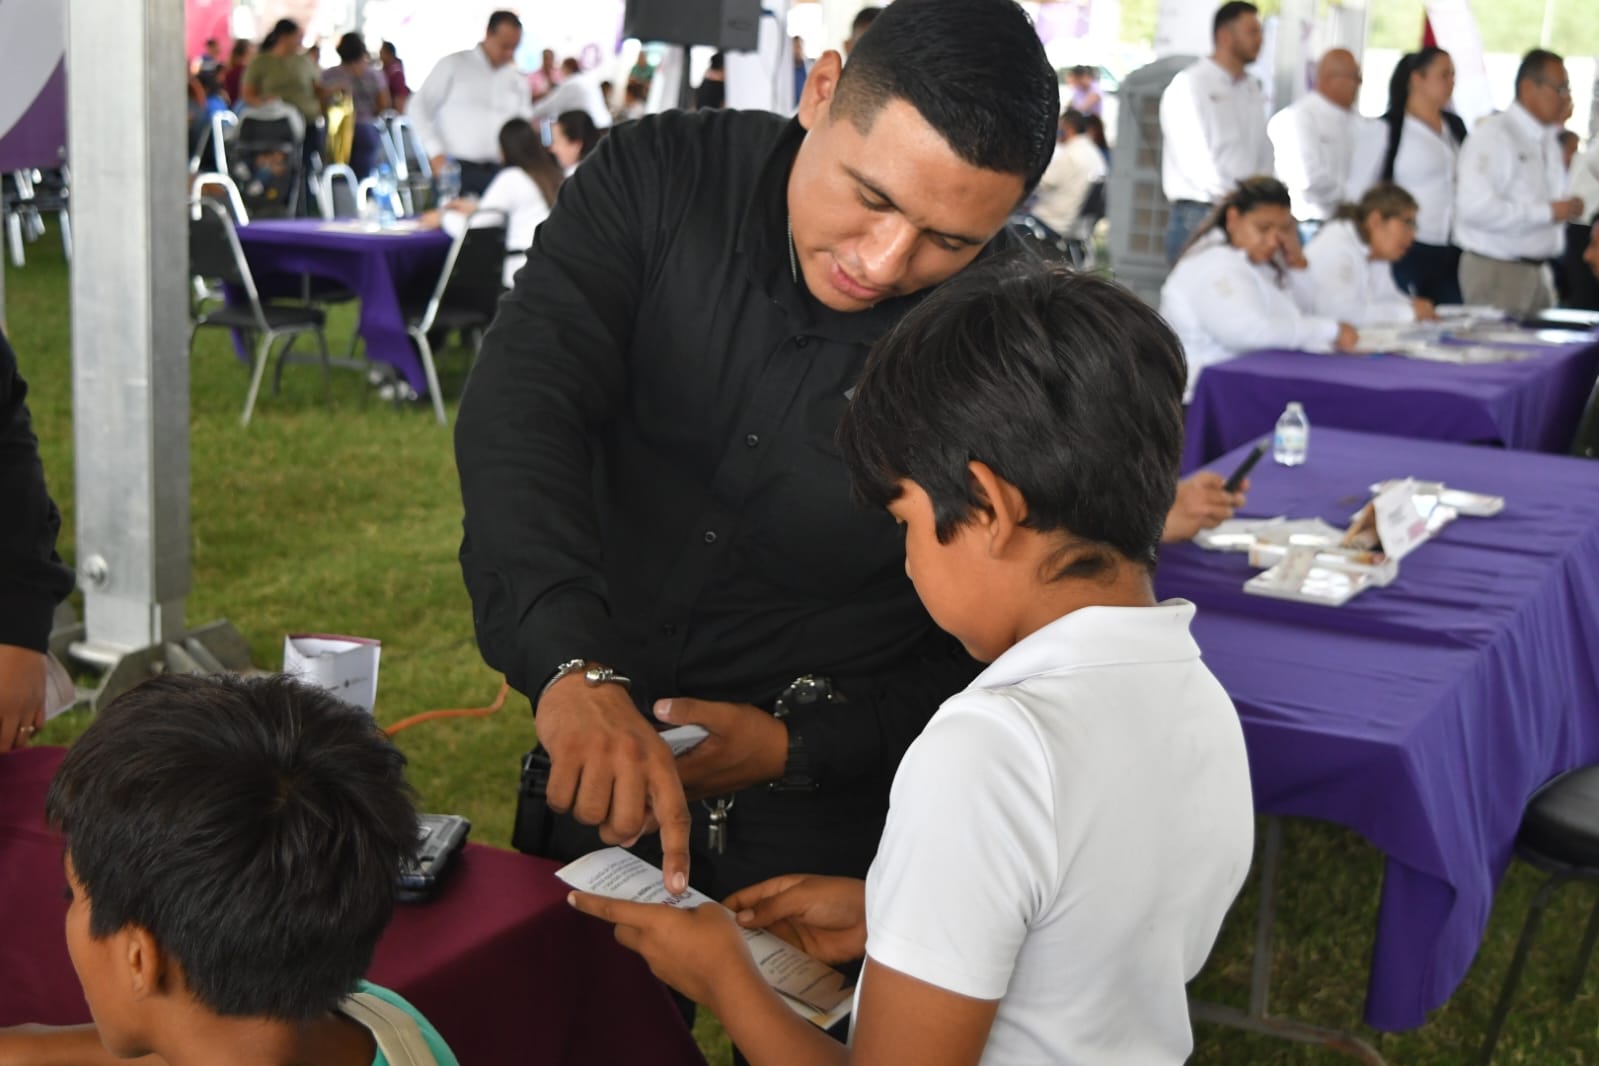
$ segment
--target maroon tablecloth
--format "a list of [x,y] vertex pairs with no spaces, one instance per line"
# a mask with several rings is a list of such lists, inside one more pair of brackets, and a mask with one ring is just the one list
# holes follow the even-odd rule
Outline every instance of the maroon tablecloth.
[[1198,379],[1187,417],[1183,470],[1190,470],[1271,432],[1288,401],[1302,402],[1313,428],[1332,427],[1420,439],[1496,444],[1515,450],[1568,453],[1599,366],[1599,344],[1573,344],[1537,350],[1525,361],[1475,365],[1455,365],[1385,355],[1348,357],[1279,350],[1252,352],[1205,369]]
[[350,222],[332,223],[311,219],[257,221],[238,227],[239,240],[263,294],[298,294],[301,274],[334,280],[358,295],[360,308],[359,329],[369,359],[395,367],[419,394],[427,394],[427,384],[421,363],[406,330],[404,306],[424,302],[438,281],[452,238],[438,229],[403,232],[353,232]]
[[[401,906],[379,946],[370,979],[403,994],[435,1024],[465,1066],[641,1064],[703,1064],[703,1059],[665,990],[636,956],[616,945],[607,926],[573,912],[565,903],[567,888],[553,876],[554,863],[471,844],[439,897],[430,904]],[[65,909],[61,840],[45,828],[42,817],[44,793],[65,749],[39,748],[0,757],[0,913],[5,919],[0,940],[0,1027],[22,1023],[73,1024],[90,1020],[66,951],[63,933]]]

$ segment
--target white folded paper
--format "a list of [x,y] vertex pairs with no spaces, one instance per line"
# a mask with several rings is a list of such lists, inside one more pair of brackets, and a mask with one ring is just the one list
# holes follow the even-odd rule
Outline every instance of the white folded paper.
[[327,689],[340,699],[371,712],[375,704],[381,646],[381,641],[366,638],[321,634],[290,634],[285,639],[283,672]]
[[[821,1028],[828,1028],[847,1015],[851,1008],[853,988],[846,987],[843,975],[767,931],[746,929],[742,933],[762,976],[796,1012]],[[661,870],[622,849],[614,847],[591,853],[556,871],[559,878],[577,890],[620,900],[691,908],[703,905],[722,906],[693,888],[677,898],[666,891]]]

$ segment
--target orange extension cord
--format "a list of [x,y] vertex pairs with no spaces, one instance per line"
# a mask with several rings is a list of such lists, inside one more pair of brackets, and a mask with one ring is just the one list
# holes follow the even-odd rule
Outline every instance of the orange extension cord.
[[482,717],[496,713],[501,709],[509,695],[510,687],[508,681],[503,681],[498,694],[489,705],[473,708],[441,709],[424,712],[408,717],[385,728],[385,733],[390,736],[419,723],[437,719],[463,717]]

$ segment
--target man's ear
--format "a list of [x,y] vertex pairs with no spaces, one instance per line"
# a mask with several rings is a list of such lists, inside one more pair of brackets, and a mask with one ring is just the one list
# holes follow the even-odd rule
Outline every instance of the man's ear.
[[996,557],[1003,554],[1012,543],[1018,530],[1028,514],[1025,497],[1017,487],[1000,476],[984,462],[972,460],[967,464],[979,499],[979,506],[973,520],[988,540],[989,555]]
[[802,127],[808,131],[828,116],[843,65],[839,52],[829,49],[816,61],[807,77],[797,109],[797,117]]

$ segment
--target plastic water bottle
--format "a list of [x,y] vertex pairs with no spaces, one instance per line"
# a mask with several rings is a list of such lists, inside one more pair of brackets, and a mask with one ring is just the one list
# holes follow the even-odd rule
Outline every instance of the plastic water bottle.
[[1273,442],[1273,458],[1276,463],[1292,467],[1306,463],[1310,425],[1300,402],[1289,402],[1276,424]]
[[384,163],[379,166],[373,191],[379,228],[385,230],[393,229],[397,221],[397,213],[395,207],[397,188],[393,173],[388,164]]

